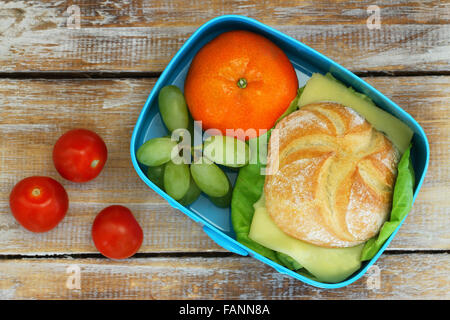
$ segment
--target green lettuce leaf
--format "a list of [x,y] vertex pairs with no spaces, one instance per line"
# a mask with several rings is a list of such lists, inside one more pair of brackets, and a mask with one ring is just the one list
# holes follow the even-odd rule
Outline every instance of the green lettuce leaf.
[[290,256],[281,252],[276,252],[276,254],[280,262],[289,269],[293,270],[295,271],[303,268],[302,265]]
[[253,204],[259,199],[263,191],[265,176],[260,174],[262,166],[259,162],[258,164],[249,164],[239,170],[239,174],[237,178],[233,192],[231,206],[231,218],[233,227],[236,234],[236,240],[262,255],[278,263],[280,263],[275,251],[267,248],[250,239],[248,236],[253,218],[254,210]]
[[285,117],[298,109],[298,102],[301,95],[306,85],[297,90],[297,95],[290,104],[289,106],[283,114],[279,117],[275,123],[275,125]]
[[[252,161],[244,167],[240,168],[239,173],[233,191],[231,206],[231,217],[232,223],[236,236],[236,240],[262,255],[293,270],[301,266],[290,257],[274,251],[263,246],[252,240],[248,237],[254,212],[253,204],[257,202],[262,195],[265,178],[261,173],[265,166],[262,157],[266,157],[266,150],[258,149],[261,147],[266,149],[268,140],[270,137],[271,129],[267,133],[249,142],[250,147],[252,151]],[[276,123],[289,114],[298,109],[298,101],[304,87],[298,89],[297,94],[287,109],[277,121]],[[260,145],[259,140],[265,139],[265,145]]]
[[[232,223],[236,236],[236,240],[253,250],[279,264],[283,265],[292,270],[297,270],[303,268],[300,264],[288,255],[267,248],[249,238],[248,236],[253,218],[254,210],[254,205],[260,198],[263,192],[265,177],[262,172],[265,166],[265,152],[260,153],[259,149],[252,151],[257,153],[255,163],[251,163],[240,169],[233,191],[231,206],[231,217]],[[271,130],[257,138],[255,147],[267,147],[267,145],[260,145],[259,142],[260,139],[265,139],[266,144],[270,136]]]
[[398,166],[398,173],[394,189],[393,196],[392,208],[389,221],[385,222],[380,230],[378,236],[368,240],[363,249],[361,256],[361,260],[364,261],[372,259],[383,245],[386,240],[388,239],[411,209],[413,201],[413,191],[415,180],[414,171],[410,157],[410,154],[411,144],[402,156]]

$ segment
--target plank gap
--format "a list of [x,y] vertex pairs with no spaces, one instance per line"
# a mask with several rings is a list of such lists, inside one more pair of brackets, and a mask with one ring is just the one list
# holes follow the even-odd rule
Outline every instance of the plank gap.
[[[155,252],[147,253],[137,253],[132,257],[122,261],[133,259],[152,258],[177,258],[175,259],[184,258],[213,258],[236,257],[240,256],[231,252]],[[29,254],[31,255],[23,254],[0,254],[0,260],[14,260],[37,259],[69,259],[98,259],[111,260],[99,253],[76,253],[72,254],[62,253],[50,254]],[[113,260],[114,261],[121,261],[119,260]]]
[[97,79],[101,80],[106,79],[137,79],[158,78],[161,74],[161,72],[122,71],[116,72],[105,72],[101,71],[87,72],[82,71],[80,72],[68,72],[64,71],[50,72],[35,71],[37,72],[0,72],[0,79],[21,79],[25,80],[32,79],[58,79],[62,80],[93,79]]
[[[149,258],[173,258],[177,259],[184,258],[218,258],[241,257],[233,252],[152,252],[150,253],[137,253],[132,257],[126,260]],[[48,260],[55,259],[98,259],[111,260],[98,253],[78,253],[74,254],[60,253],[54,254],[0,254],[0,260],[15,260],[38,259]],[[450,254],[450,250],[397,250],[399,249],[391,250],[387,249],[382,255],[399,255],[422,254]]]
[[[43,71],[27,72],[0,72],[0,79],[21,79],[25,80],[32,79],[55,79],[66,80],[89,79],[140,79],[159,78],[162,72],[120,71],[99,71],[87,72],[83,71],[77,72],[60,71],[52,72]],[[356,75],[360,77],[410,77],[433,76],[450,76],[450,70],[409,71],[405,70],[387,71],[382,70],[378,71],[350,70]]]

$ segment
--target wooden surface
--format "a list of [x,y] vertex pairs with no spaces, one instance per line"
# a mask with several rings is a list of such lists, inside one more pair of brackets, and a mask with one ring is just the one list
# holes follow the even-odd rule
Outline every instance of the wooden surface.
[[378,30],[369,30],[366,25],[368,15],[366,9],[374,1],[314,1],[217,1],[169,1],[70,1],[80,7],[81,17],[80,29],[67,29],[68,5],[64,0],[52,5],[45,1],[16,1],[0,4],[1,15],[6,16],[0,26],[4,38],[0,50],[0,71],[7,72],[42,71],[107,71],[158,72],[164,69],[170,59],[190,35],[202,24],[214,17],[226,14],[240,14],[250,16],[279,30],[305,43],[354,71],[433,71],[450,70],[449,55],[450,11],[448,2],[436,0],[420,1],[409,1],[393,0],[376,2],[380,9],[382,28]]
[[[377,263],[380,273],[380,286],[370,287],[370,278],[375,272],[370,272],[356,283],[348,287],[334,290],[324,290],[305,285],[290,277],[280,274],[273,269],[252,259],[236,257],[206,258],[202,257],[190,258],[136,258],[118,262],[104,259],[38,259],[13,259],[0,262],[0,292],[4,298],[39,299],[108,299],[121,298],[144,299],[331,299],[432,299],[438,297],[442,299],[450,299],[449,289],[450,256],[442,254],[422,254],[394,255],[390,254],[382,257]],[[68,276],[67,268],[74,265],[80,267],[80,289],[67,289],[66,284]]]
[[[449,267],[450,231],[450,172],[450,5],[444,1],[380,1],[376,3],[381,9],[381,30],[369,30],[366,25],[367,9],[371,1],[214,1],[208,7],[201,1],[193,1],[187,10],[185,1],[72,1],[81,8],[81,29],[66,29],[68,5],[63,1],[54,6],[46,1],[0,1],[0,298],[14,299],[115,298],[151,299],[176,298],[201,299],[307,299],[450,298]],[[424,129],[430,142],[431,156],[429,170],[413,209],[393,242],[377,263],[380,271],[380,287],[373,289],[367,283],[368,276],[345,288],[330,291],[314,288],[280,274],[253,259],[228,253],[207,237],[198,225],[171,207],[139,179],[132,166],[128,150],[132,131],[140,111],[159,74],[186,39],[202,24],[212,17],[231,13],[248,15],[298,39],[355,72],[410,113]],[[24,177],[37,174],[54,177],[66,186],[71,201],[68,215],[57,228],[45,234],[34,234],[24,231],[11,216],[8,203],[9,192],[14,184]],[[105,139],[109,153],[108,162],[98,178],[86,185],[63,181],[56,172],[51,161],[51,150],[58,136],[73,127],[85,127],[96,131]],[[109,261],[98,254],[90,238],[90,228],[96,213],[108,204],[124,204],[132,210],[144,229],[144,243],[136,257],[122,261]],[[75,264],[81,269],[81,289],[67,289],[67,268]]]

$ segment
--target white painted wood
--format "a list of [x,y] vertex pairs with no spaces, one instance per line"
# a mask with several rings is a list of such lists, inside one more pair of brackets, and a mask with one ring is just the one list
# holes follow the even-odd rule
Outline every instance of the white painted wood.
[[[97,252],[90,239],[90,227],[96,213],[109,204],[123,204],[131,208],[144,227],[144,243],[140,252],[220,252],[225,251],[210,240],[197,225],[180,212],[173,209],[160,197],[143,183],[134,171],[128,150],[132,131],[140,111],[156,79],[124,80],[79,80],[0,80],[0,254],[18,254],[29,255]],[[449,88],[450,84],[448,75],[429,77],[390,77],[364,78],[371,84],[389,96],[419,121],[427,133],[431,149],[431,162],[425,182],[412,211],[389,248],[395,250],[448,250],[450,246],[449,230],[450,226],[449,214],[450,200],[448,196],[450,183],[449,165],[450,152],[448,145],[450,138]],[[24,177],[37,174],[51,176],[63,183],[69,193],[70,207],[67,217],[55,230],[43,235],[34,235],[22,229],[14,220],[9,211],[8,201],[9,193],[15,183]],[[51,152],[56,139],[65,131],[77,127],[84,127],[95,130],[104,138],[109,151],[109,158],[100,176],[88,183],[80,184],[64,181],[57,173],[52,163]]]
[[81,29],[67,29],[67,5],[64,1],[53,4],[43,1],[29,2],[23,1],[5,2],[0,0],[0,9],[4,18],[0,20],[0,72],[28,71],[136,71],[159,72],[163,70],[170,59],[192,33],[201,25],[213,17],[225,14],[240,14],[255,18],[301,41],[350,69],[356,71],[450,71],[450,45],[449,4],[441,1],[410,2],[398,1],[380,1],[381,29],[369,30],[366,24],[369,15],[366,10],[373,1],[352,1],[336,3],[325,1],[291,1],[273,2],[265,1],[231,2],[215,0],[207,5],[202,1],[186,2],[178,1],[131,1],[124,4],[120,1],[84,2],[80,7]]
[[[0,298],[5,299],[198,299],[361,299],[449,299],[450,282],[448,277],[450,262],[450,256],[446,254],[403,254],[401,255],[383,255],[377,262],[375,267],[357,282],[341,289],[328,290],[315,288],[282,274],[254,259],[234,257],[218,258],[144,258],[115,261],[104,259],[25,259],[0,261]],[[67,289],[66,282],[70,275],[67,271],[70,266],[80,269],[80,289]]]

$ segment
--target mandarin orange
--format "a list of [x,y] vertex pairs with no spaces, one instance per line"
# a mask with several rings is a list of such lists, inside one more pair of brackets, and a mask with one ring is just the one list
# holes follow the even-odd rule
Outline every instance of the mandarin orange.
[[223,134],[236,135],[226,129],[241,129],[248,132],[253,136],[250,129],[255,129],[258,136],[261,129],[270,129],[288,107],[291,101],[295,98],[298,87],[298,80],[293,66],[284,52],[276,45],[265,37],[249,31],[238,30],[223,33],[208,43],[197,53],[192,62],[185,81],[184,93],[190,111],[194,119],[202,122],[203,129],[219,129]]

